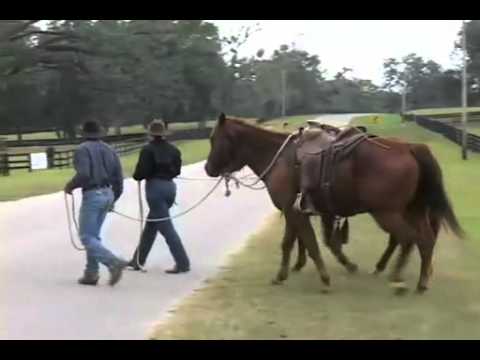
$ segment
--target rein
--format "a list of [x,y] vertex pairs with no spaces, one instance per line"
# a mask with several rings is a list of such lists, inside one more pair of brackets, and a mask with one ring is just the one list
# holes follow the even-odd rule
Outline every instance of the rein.
[[230,191],[228,187],[229,180],[234,180],[237,188],[241,185],[252,190],[262,190],[266,188],[266,184],[259,187],[255,187],[260,181],[264,180],[275,164],[285,148],[289,143],[292,138],[297,134],[292,132],[285,140],[277,151],[267,167],[265,169],[256,179],[253,183],[248,184],[244,182],[239,178],[236,177],[232,174],[228,173],[222,174],[225,179],[227,188],[228,196],[230,195]]

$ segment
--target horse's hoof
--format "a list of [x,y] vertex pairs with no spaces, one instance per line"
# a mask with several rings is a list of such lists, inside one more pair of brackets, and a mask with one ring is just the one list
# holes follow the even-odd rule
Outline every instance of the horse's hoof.
[[400,296],[405,294],[408,290],[408,288],[405,282],[403,281],[392,281],[390,284],[390,285],[394,290],[395,295],[396,295]]
[[358,272],[358,265],[351,263],[350,263],[346,265],[346,268],[348,272],[352,274]]
[[323,275],[325,276],[321,276],[321,279],[324,285],[326,285],[328,288],[330,285],[330,277],[327,275]]
[[321,292],[323,294],[329,294],[331,291],[330,287],[322,287]]
[[374,269],[371,273],[371,275],[376,276],[380,275],[381,273],[381,271],[377,269]]
[[417,288],[416,293],[421,295],[421,294],[425,293],[428,289],[428,287],[424,285],[418,285]]
[[397,296],[401,296],[405,295],[408,291],[408,288],[406,287],[402,288],[397,288],[394,290],[394,294]]
[[276,278],[272,280],[271,283],[271,284],[276,286],[284,284],[283,283],[283,281]]
[[301,265],[297,264],[293,267],[292,267],[291,271],[294,272],[300,272],[304,266],[305,265]]

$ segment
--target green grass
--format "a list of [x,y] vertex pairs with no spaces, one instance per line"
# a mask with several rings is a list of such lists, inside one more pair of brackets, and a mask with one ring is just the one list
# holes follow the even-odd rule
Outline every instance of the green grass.
[[[410,293],[402,297],[394,296],[385,276],[375,277],[369,274],[385,247],[387,237],[367,214],[351,218],[350,241],[345,250],[350,257],[360,265],[359,274],[350,275],[337,263],[322,244],[321,250],[332,278],[332,292],[326,296],[320,293],[321,286],[315,269],[310,260],[302,274],[292,274],[283,286],[271,286],[270,281],[278,269],[280,258],[280,245],[285,222],[276,213],[262,231],[252,237],[243,251],[235,255],[219,275],[209,280],[206,287],[197,291],[176,309],[173,316],[165,323],[157,326],[152,337],[158,339],[413,339],[480,339],[480,289],[479,285],[480,215],[478,211],[480,168],[480,156],[474,155],[466,162],[460,160],[460,148],[449,141],[412,123],[400,123],[400,118],[391,117],[378,125],[371,125],[360,119],[355,120],[355,124],[366,124],[372,133],[405,138],[413,142],[423,142],[429,145],[442,166],[447,189],[461,223],[470,235],[464,242],[442,232],[436,246],[432,289],[422,296]],[[415,250],[405,273],[409,286],[414,289],[419,275],[419,255]],[[319,230],[319,220],[314,220],[315,227]]]
[[[22,137],[23,140],[36,140],[57,139],[56,132],[37,132],[39,133],[24,134]],[[171,123],[168,128],[173,131],[182,130],[195,129],[199,127],[199,122],[190,122],[186,123]],[[144,134],[145,132],[143,125],[132,125],[130,126],[125,126],[121,128],[121,132],[123,135],[134,134]],[[17,140],[17,134],[10,134],[8,135],[1,135],[0,138],[5,138],[9,140]],[[108,135],[116,135],[115,128],[111,127],[109,130]],[[206,125],[212,127],[215,123],[215,121],[207,121]]]
[[455,206],[458,215],[462,218],[462,222],[467,230],[477,241],[480,250],[480,215],[478,212],[478,202],[480,199],[480,187],[476,186],[476,182],[480,180],[480,155],[475,153],[469,153],[469,160],[465,161],[461,160],[461,150],[459,146],[443,137],[442,135],[429,131],[413,123],[407,123],[401,124],[393,122],[386,122],[381,125],[376,125],[366,124],[363,118],[355,118],[352,123],[360,125],[362,124],[367,126],[369,132],[382,136],[393,136],[403,138],[409,141],[428,144],[442,167],[446,187]]
[[[292,275],[283,286],[272,286],[269,281],[277,271],[280,258],[280,242],[284,225],[276,214],[266,228],[251,238],[243,251],[232,257],[227,267],[216,277],[210,280],[205,288],[198,290],[175,310],[173,315],[167,322],[156,327],[151,338],[158,339],[393,339],[480,339],[480,296],[478,258],[464,250],[457,240],[442,236],[436,249],[435,270],[431,290],[422,296],[410,293],[402,297],[395,297],[388,285],[386,276],[375,277],[369,274],[386,244],[386,237],[367,216],[357,216],[351,223],[351,239],[346,251],[360,266],[360,272],[350,276],[322,246],[322,253],[332,278],[332,292],[327,295],[321,294],[318,274],[310,261],[301,273]],[[412,287],[416,282],[418,274],[418,255],[414,253],[406,272],[407,280]]]
[[[22,136],[22,140],[42,140],[57,139],[56,133],[54,132],[36,132],[38,133],[24,134]],[[15,141],[18,139],[16,134],[12,134],[8,135],[1,135],[0,138]]]
[[476,135],[480,136],[480,121],[475,121],[477,122],[468,122],[467,125],[468,132]]
[[[10,176],[4,177],[0,177],[0,201],[12,201],[27,197],[51,193],[62,190],[65,184],[74,174],[73,169],[69,168],[65,169],[59,169],[40,171],[31,173],[27,171],[20,170],[12,172]],[[193,140],[191,141],[180,141],[175,143],[182,152],[183,162],[185,165],[197,162],[205,159],[208,154],[209,148],[208,140]],[[131,177],[138,158],[138,152],[130,155],[122,157],[121,159],[124,170],[125,177]]]
[[[432,116],[439,115],[455,115],[460,114],[463,112],[463,108],[459,107],[454,107],[452,108],[439,108],[425,109],[421,109],[409,111],[406,113],[409,114],[422,116],[426,116],[430,115]],[[467,107],[467,112],[471,113],[472,112],[480,112],[480,107],[469,107],[468,109]]]
[[[0,178],[0,201],[10,201],[32,196],[45,194],[61,190],[68,179],[73,175],[73,169],[58,169],[31,173],[25,170],[12,171],[10,176]],[[208,140],[176,141],[182,152],[184,164],[188,164],[204,160],[208,154],[210,148]],[[290,131],[300,125],[304,125],[307,120],[315,117],[315,115],[309,115],[305,116],[296,116],[273,120],[267,123],[267,125],[281,131],[284,120],[289,122],[289,126],[286,130]],[[125,176],[131,176],[138,158],[138,154],[134,154],[122,158],[122,163],[124,168]],[[44,147],[26,147],[22,148],[9,149],[10,153],[19,153],[40,151],[44,151]],[[175,130],[193,128],[197,127],[199,123],[173,123],[170,128]],[[138,125],[129,127],[123,129],[124,133],[139,133],[144,131],[142,126]],[[76,148],[75,146],[68,145],[57,148],[64,150]],[[215,121],[208,121],[207,126],[215,126]],[[44,132],[42,136],[47,135]]]

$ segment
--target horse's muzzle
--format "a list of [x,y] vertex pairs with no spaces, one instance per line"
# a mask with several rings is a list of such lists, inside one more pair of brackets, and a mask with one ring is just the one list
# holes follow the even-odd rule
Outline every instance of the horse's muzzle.
[[209,177],[217,177],[221,174],[220,173],[213,170],[208,161],[205,165],[205,169],[206,173]]

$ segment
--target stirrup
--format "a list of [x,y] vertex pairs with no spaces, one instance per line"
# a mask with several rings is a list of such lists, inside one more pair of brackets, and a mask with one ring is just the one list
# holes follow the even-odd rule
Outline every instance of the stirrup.
[[307,204],[306,208],[304,203],[305,197],[303,193],[298,193],[295,201],[293,205],[294,210],[303,214],[308,215],[313,215],[318,214],[316,210],[311,206],[307,206],[311,204],[307,200]]

